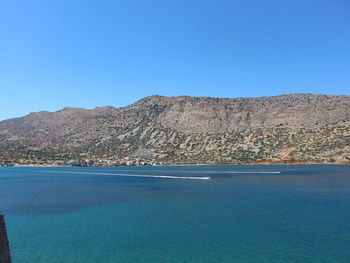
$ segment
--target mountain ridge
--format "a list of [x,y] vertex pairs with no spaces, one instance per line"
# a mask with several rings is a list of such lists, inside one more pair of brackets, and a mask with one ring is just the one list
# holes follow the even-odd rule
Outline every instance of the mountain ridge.
[[[33,153],[49,160],[56,159],[51,156],[60,155],[63,159],[83,155],[94,159],[105,157],[119,159],[125,158],[140,149],[156,149],[151,160],[171,163],[202,162],[257,162],[271,158],[271,154],[276,157],[274,161],[289,160],[319,162],[331,160],[346,162],[346,157],[349,150],[350,95],[296,94],[286,94],[275,96],[240,98],[223,98],[183,96],[169,97],[155,95],[146,97],[132,104],[118,108],[110,106],[97,107],[90,109],[67,107],[54,112],[40,111],[22,117],[0,121],[0,163],[14,159],[26,162]],[[316,157],[301,144],[302,138],[294,141],[292,134],[297,137],[303,132],[308,131],[308,136],[315,137],[328,134],[330,130],[334,130],[334,142],[328,142],[329,136],[317,139],[323,142],[339,144],[335,156],[331,157],[330,153],[334,147],[323,145]],[[279,134],[282,130],[285,138],[284,146],[261,146],[266,134]],[[297,149],[282,155],[282,159],[277,157],[279,153],[291,148]],[[253,143],[259,132],[265,134],[259,142]],[[244,155],[238,152],[239,147],[243,149]],[[224,154],[218,150],[223,148]]]

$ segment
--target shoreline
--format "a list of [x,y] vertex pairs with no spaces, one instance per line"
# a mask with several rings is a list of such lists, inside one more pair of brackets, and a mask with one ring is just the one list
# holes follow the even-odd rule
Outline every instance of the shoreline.
[[[324,163],[302,162],[284,162],[281,161],[277,162],[260,162],[238,163],[229,163],[207,164],[175,164],[153,165],[149,166],[152,167],[159,167],[168,166],[166,167],[173,166],[175,167],[180,166],[248,166],[259,165],[263,166],[272,165],[324,165],[350,165],[350,162],[344,162]],[[138,165],[122,166],[109,165],[101,166],[82,166],[60,165],[41,165],[15,164],[17,165],[1,166],[0,167],[18,167],[31,168],[35,167],[42,168],[74,168],[72,167],[83,168],[93,167],[95,168],[100,167],[104,168],[109,167],[147,167],[145,166],[136,166]]]

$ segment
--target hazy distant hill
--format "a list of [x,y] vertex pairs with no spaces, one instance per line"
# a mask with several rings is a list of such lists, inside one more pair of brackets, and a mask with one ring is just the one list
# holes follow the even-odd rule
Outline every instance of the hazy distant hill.
[[112,158],[120,158],[128,156],[140,149],[155,149],[154,154],[147,159],[174,163],[201,162],[252,162],[265,160],[274,161],[305,161],[318,162],[349,161],[350,153],[350,96],[313,95],[309,94],[295,94],[270,97],[229,99],[225,98],[192,97],[186,96],[174,97],[150,96],[124,108],[101,107],[90,110],[78,108],[65,108],[56,112],[42,112],[32,113],[24,117],[6,120],[0,123],[0,161],[14,157],[23,159],[38,158],[68,158],[72,156],[82,156]]

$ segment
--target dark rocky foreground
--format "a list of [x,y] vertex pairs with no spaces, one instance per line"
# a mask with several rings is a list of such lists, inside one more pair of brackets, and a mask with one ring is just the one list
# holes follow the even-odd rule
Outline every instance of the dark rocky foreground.
[[4,217],[3,215],[0,215],[0,263],[11,263],[10,251],[9,247],[9,243],[5,224]]

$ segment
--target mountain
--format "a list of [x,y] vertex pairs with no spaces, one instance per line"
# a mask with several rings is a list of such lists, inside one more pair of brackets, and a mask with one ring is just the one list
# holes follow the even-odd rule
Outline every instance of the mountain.
[[109,106],[96,108],[91,110],[68,107],[55,112],[35,112],[23,117],[0,121],[0,163],[13,162],[50,162],[57,159],[66,160],[74,158],[107,159],[119,160],[128,157],[137,156],[138,151],[148,152],[141,158],[154,162],[179,163],[235,163],[258,162],[309,162],[313,163],[334,162],[348,162],[350,155],[350,96],[319,95],[311,94],[292,94],[271,97],[249,98],[219,98],[182,96],[176,97],[150,96],[126,107],[116,108]]

